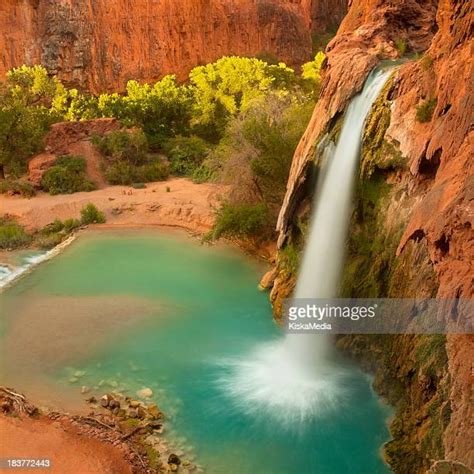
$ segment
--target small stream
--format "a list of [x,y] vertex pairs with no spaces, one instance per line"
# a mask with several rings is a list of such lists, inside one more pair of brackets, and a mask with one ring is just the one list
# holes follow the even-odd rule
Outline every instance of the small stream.
[[0,382],[19,389],[43,403],[66,408],[84,406],[82,398],[115,390],[135,397],[138,390],[149,388],[153,393],[152,398],[166,414],[165,435],[189,457],[193,458],[209,473],[244,474],[389,473],[380,456],[381,445],[390,438],[385,422],[391,411],[380,402],[371,389],[371,380],[349,361],[335,355],[330,363],[344,375],[340,385],[344,392],[333,406],[303,419],[293,419],[284,413],[253,410],[230,395],[228,388],[229,361],[250,353],[257,345],[274,343],[284,337],[273,322],[267,294],[258,291],[257,285],[264,267],[231,248],[202,246],[181,234],[130,230],[126,231],[90,232],[81,236],[58,256],[44,263],[0,295],[2,367]]

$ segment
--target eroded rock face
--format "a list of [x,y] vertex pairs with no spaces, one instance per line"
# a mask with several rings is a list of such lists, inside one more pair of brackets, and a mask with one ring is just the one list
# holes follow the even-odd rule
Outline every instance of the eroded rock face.
[[98,92],[106,90],[122,90],[129,79],[152,82],[169,73],[176,73],[179,79],[186,79],[188,72],[197,65],[213,61],[224,55],[248,55],[271,54],[291,65],[298,65],[310,59],[312,46],[311,29],[324,31],[327,25],[338,24],[346,9],[347,0],[337,0],[333,6],[325,0],[178,0],[42,0],[3,0],[0,4],[0,76],[12,67],[24,64],[42,64],[68,84]]
[[427,47],[436,29],[436,0],[423,1],[403,0],[396,2],[387,2],[383,0],[354,0],[351,5],[348,13],[341,25],[336,36],[327,47],[327,63],[320,98],[307,129],[296,150],[292,165],[286,194],[278,222],[278,229],[281,233],[279,244],[282,244],[301,189],[305,181],[309,162],[313,161],[316,144],[335,118],[345,110],[349,101],[362,87],[370,71],[383,59],[399,57],[399,52],[396,47],[397,42],[401,40],[414,51],[420,51]]
[[96,135],[101,136],[121,128],[121,126],[117,120],[109,118],[98,119],[72,122],[61,122],[52,125],[51,129],[46,136],[44,140],[45,146],[45,152],[38,154],[29,161],[28,166],[28,179],[30,183],[39,188],[44,173],[55,164],[55,162],[59,157],[67,155],[74,155],[83,157],[86,161],[86,172],[89,178],[100,187],[104,187],[105,183],[100,168],[101,157],[99,153],[90,141],[92,137]]

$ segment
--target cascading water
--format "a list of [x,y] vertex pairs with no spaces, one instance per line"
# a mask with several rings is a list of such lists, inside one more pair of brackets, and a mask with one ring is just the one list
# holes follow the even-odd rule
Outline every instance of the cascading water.
[[[325,336],[296,334],[287,336],[282,340],[260,347],[246,358],[225,362],[226,374],[218,382],[223,390],[229,395],[237,408],[250,414],[263,413],[271,417],[276,417],[287,427],[301,427],[304,420],[321,416],[339,405],[346,396],[344,388],[344,374],[336,364],[332,364],[329,346]],[[370,74],[361,93],[355,96],[348,107],[337,146],[325,150],[329,155],[326,167],[317,185],[314,213],[295,292],[295,298],[329,298],[337,296],[338,285],[344,257],[345,242],[348,230],[354,181],[357,169],[364,124],[371,107],[390,75],[390,70],[376,70]]]

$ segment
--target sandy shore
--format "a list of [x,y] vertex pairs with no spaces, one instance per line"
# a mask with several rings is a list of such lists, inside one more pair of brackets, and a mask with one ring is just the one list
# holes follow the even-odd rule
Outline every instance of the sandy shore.
[[[96,439],[83,436],[75,432],[71,426],[67,432],[59,422],[51,422],[43,418],[37,420],[0,416],[0,457],[4,459],[50,459],[53,467],[44,470],[50,473],[64,474],[69,473],[106,474],[104,473],[125,474],[132,474],[132,466],[125,460],[122,452],[116,447]],[[43,469],[19,469],[23,472],[32,472],[43,471]],[[12,469],[0,469],[0,472],[11,472]]]
[[91,192],[52,196],[42,193],[30,199],[0,195],[0,215],[5,214],[13,215],[23,225],[28,229],[38,229],[57,219],[80,218],[80,209],[90,201],[106,214],[108,226],[119,227],[171,226],[183,228],[192,232],[204,233],[211,229],[214,219],[214,210],[219,204],[219,199],[226,194],[227,190],[225,186],[210,183],[196,184],[186,178],[174,178],[167,181],[147,184],[146,189],[136,189],[126,186],[111,186]]

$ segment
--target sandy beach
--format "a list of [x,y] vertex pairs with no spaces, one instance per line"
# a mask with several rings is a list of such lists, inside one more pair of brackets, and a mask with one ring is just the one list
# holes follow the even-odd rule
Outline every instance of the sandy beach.
[[214,219],[214,210],[218,205],[220,199],[227,193],[227,187],[211,183],[196,184],[186,178],[174,178],[166,181],[147,184],[145,189],[136,189],[126,186],[109,186],[95,191],[53,196],[41,192],[35,197],[30,199],[0,195],[0,215],[7,214],[16,218],[20,224],[31,230],[41,228],[57,219],[79,218],[81,208],[91,201],[106,214],[108,226],[121,227],[169,226],[182,228],[191,232],[204,233],[211,229]]

